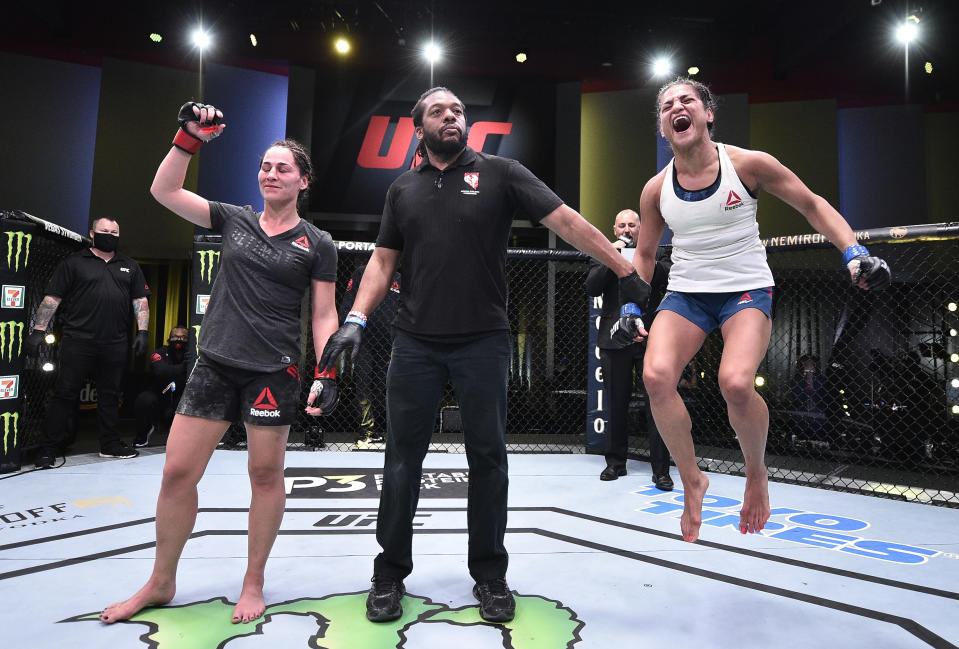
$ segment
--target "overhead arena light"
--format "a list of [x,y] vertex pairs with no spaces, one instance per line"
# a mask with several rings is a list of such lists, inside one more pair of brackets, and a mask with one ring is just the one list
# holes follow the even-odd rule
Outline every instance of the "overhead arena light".
[[253,47],[257,47],[258,43],[258,41],[255,34],[251,33],[249,37],[251,44]]
[[349,41],[341,37],[336,40],[334,44],[334,48],[338,53],[342,55],[346,54],[350,51],[351,47]]
[[440,59],[442,53],[440,47],[433,42],[430,42],[424,47],[423,54],[426,59],[432,64]]
[[201,50],[203,50],[210,46],[212,40],[208,32],[207,32],[201,28],[197,28],[192,35],[192,40],[195,46]]
[[659,57],[652,62],[652,72],[655,77],[663,77],[669,74],[671,69],[671,62],[665,57]]
[[49,345],[55,344],[56,340],[56,336],[52,333],[47,333],[44,338],[44,342]]
[[45,372],[50,372],[54,371],[55,367],[53,363],[48,361],[44,363],[43,364],[41,369]]
[[687,72],[690,76],[694,76],[698,74],[701,70],[696,66],[692,66],[688,68]]
[[160,43],[162,40],[162,36],[158,33],[154,32],[149,34],[149,38],[152,42],[156,43]]
[[910,16],[904,23],[897,28],[896,32],[896,36],[899,41],[903,43],[908,44],[918,38],[919,34],[918,18],[914,16]]
[[518,63],[523,63],[527,61],[527,54],[523,52],[520,52],[516,54],[515,58]]

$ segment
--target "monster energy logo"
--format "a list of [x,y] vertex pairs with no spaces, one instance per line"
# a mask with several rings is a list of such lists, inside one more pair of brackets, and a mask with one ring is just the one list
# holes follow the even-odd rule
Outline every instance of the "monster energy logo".
[[15,340],[17,343],[17,348],[16,357],[21,356],[22,346],[22,333],[25,323],[16,321],[0,322],[0,358],[5,358],[8,362],[12,362],[14,357],[13,350]]
[[199,355],[198,343],[201,325],[193,325],[192,327],[195,331],[195,354]]
[[0,417],[3,421],[3,448],[4,454],[8,454],[10,449],[8,442],[10,433],[12,427],[13,439],[13,448],[17,445],[19,412],[5,412],[0,415]]
[[214,262],[218,261],[221,253],[219,251],[209,250],[202,250],[197,253],[200,260],[200,278],[210,284],[212,280],[212,274]]
[[[6,234],[8,238],[8,251],[7,260],[8,268],[13,267],[18,271],[21,251],[25,251],[24,260],[24,269],[28,264],[30,245],[32,238],[32,234],[21,232],[23,231],[7,231]],[[16,246],[13,244],[16,239]],[[14,254],[14,248],[15,246],[15,257]]]

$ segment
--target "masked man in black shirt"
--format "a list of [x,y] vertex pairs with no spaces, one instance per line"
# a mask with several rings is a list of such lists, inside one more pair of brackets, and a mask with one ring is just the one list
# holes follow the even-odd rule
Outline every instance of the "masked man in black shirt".
[[145,447],[158,427],[169,427],[172,420],[186,381],[188,368],[186,349],[189,333],[185,327],[179,325],[170,330],[168,344],[155,349],[151,357],[149,388],[141,392],[137,397],[135,407],[137,431],[134,443],[135,447]]
[[367,618],[379,622],[397,619],[402,613],[403,581],[412,571],[412,523],[418,500],[423,462],[446,383],[451,381],[459,402],[470,472],[468,499],[468,565],[483,619],[500,623],[513,619],[516,604],[505,579],[508,557],[504,544],[507,514],[508,470],[505,444],[507,380],[511,344],[506,309],[505,254],[514,213],[519,211],[607,265],[619,278],[621,298],[644,305],[650,289],[606,238],[520,163],[467,148],[466,108],[456,95],[444,87],[426,91],[415,104],[412,115],[424,162],[399,177],[388,190],[377,242],[350,313],[326,346],[318,367],[331,367],[340,354],[350,348],[357,354],[368,315],[385,297],[398,264],[404,277],[387,380],[387,438],[384,474],[377,524],[377,539],[383,550],[375,559],[373,582],[367,601]]
[[147,352],[149,315],[148,301],[149,289],[139,265],[132,259],[118,252],[119,224],[111,218],[98,218],[91,225],[92,247],[71,254],[55,268],[44,297],[35,314],[33,328],[24,345],[27,355],[36,355],[52,318],[57,313],[62,326],[59,372],[53,394],[49,402],[44,430],[40,437],[40,453],[35,461],[38,468],[53,468],[67,425],[67,419],[73,411],[84,378],[90,376],[96,383],[101,458],[134,458],[139,453],[121,439],[117,428],[119,417],[119,393],[130,350],[129,335],[132,313],[138,331],[133,343],[133,354],[141,356]]

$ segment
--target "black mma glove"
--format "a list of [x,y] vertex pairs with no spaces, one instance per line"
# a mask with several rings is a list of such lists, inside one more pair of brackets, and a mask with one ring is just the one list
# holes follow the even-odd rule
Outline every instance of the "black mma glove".
[[317,366],[314,376],[315,379],[311,387],[307,401],[307,406],[322,409],[321,415],[326,415],[330,414],[336,406],[339,400],[338,394],[337,371],[336,367],[321,372]]
[[[204,141],[189,132],[186,126],[188,122],[199,122],[199,117],[193,112],[194,105],[198,108],[212,108],[212,106],[201,104],[194,102],[188,102],[182,105],[178,114],[178,122],[180,127],[173,141],[173,145],[191,155],[197,152],[200,148]],[[201,130],[208,130],[215,131],[219,119],[215,114],[213,120],[201,123]]]
[[23,343],[24,353],[28,356],[34,357],[38,354],[40,346],[44,341],[45,336],[45,332],[34,328]]
[[881,290],[889,286],[891,282],[891,271],[885,261],[881,258],[870,256],[866,246],[855,244],[846,249],[843,255],[843,261],[851,272],[851,279],[854,284],[860,285],[867,290]]
[[637,272],[634,269],[631,273],[624,277],[619,278],[618,283],[620,302],[623,306],[628,303],[632,303],[642,308],[646,305],[651,292],[651,288],[649,284],[640,278]]
[[143,356],[147,351],[149,341],[148,336],[148,332],[144,330],[139,330],[133,342],[132,347],[133,352],[136,357]]
[[358,312],[351,311],[340,328],[330,336],[325,346],[318,365],[321,372],[331,369],[335,366],[336,361],[343,352],[350,350],[353,358],[357,357],[362,340],[363,331],[366,323],[366,316]]
[[622,348],[634,342],[634,338],[638,335],[639,329],[644,327],[641,317],[642,313],[639,307],[631,303],[627,303],[622,306],[619,320],[613,324],[610,331],[611,341],[617,348]]

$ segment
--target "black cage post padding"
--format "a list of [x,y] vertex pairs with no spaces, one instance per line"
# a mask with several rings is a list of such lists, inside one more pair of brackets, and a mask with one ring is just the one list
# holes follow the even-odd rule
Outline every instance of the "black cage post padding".
[[[44,346],[37,358],[27,358],[23,351],[23,342],[31,329],[32,317],[43,298],[44,291],[53,270],[63,257],[81,248],[89,239],[44,220],[18,210],[0,210],[0,243],[6,244],[0,251],[6,253],[0,261],[0,291],[2,295],[0,306],[0,474],[18,470],[22,464],[24,450],[32,448],[45,416],[47,399],[55,378],[55,372],[43,370],[44,363],[56,364],[56,346]],[[49,329],[56,331],[56,317]]]

